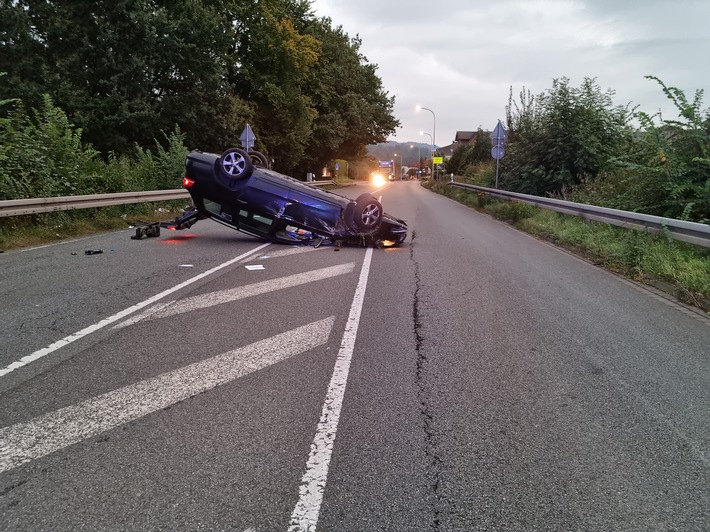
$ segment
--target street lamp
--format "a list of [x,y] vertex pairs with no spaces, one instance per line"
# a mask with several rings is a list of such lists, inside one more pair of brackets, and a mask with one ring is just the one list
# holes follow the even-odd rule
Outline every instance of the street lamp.
[[431,175],[433,179],[435,177],[434,170],[434,165],[433,161],[434,153],[434,145],[433,136],[430,134],[426,132],[422,131],[420,131],[420,135],[425,135],[429,136],[431,143],[432,146],[431,151],[431,157],[432,171]]
[[[432,145],[435,147],[436,120],[436,116],[433,110],[432,110],[428,108],[417,105],[416,108],[417,111],[421,110],[425,110],[430,112],[433,116],[433,126]],[[432,160],[433,158],[433,151],[432,153]],[[432,163],[432,169],[433,167],[433,161]]]

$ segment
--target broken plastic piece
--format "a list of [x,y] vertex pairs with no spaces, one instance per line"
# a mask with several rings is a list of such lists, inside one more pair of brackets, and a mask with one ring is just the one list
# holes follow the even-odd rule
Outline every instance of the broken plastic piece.
[[94,249],[92,250],[87,250],[85,251],[85,255],[93,255],[102,254],[103,252],[103,250],[99,249]]

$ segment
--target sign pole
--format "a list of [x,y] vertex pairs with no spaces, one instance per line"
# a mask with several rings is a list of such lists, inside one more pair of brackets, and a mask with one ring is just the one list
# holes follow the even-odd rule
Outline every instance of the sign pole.
[[506,133],[500,120],[499,120],[491,136],[492,144],[493,146],[491,152],[492,157],[496,159],[496,181],[495,188],[499,189],[499,161],[505,154],[504,146],[506,139]]
[[499,187],[499,160],[500,159],[496,158],[496,177],[495,188],[498,189]]

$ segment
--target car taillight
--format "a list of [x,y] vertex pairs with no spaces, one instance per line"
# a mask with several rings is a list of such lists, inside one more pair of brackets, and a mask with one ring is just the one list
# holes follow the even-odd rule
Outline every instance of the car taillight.
[[190,188],[195,182],[194,180],[187,177],[184,177],[183,180],[183,186],[187,188]]

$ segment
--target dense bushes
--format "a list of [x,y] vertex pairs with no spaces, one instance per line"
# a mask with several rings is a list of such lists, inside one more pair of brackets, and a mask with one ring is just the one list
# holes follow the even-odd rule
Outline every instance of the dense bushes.
[[572,197],[576,201],[688,220],[709,222],[710,218],[710,160],[708,153],[710,146],[710,115],[703,116],[700,107],[700,94],[696,94],[695,100],[691,105],[678,90],[662,86],[678,106],[683,121],[662,121],[660,125],[655,124],[654,118],[642,113],[637,114],[643,130],[639,133],[628,154],[618,159],[618,167],[613,171],[601,174],[595,179],[572,191]]
[[[702,91],[697,91],[693,101],[689,102],[683,92],[653,77],[678,110],[679,120],[664,120],[661,116],[632,111],[612,104],[613,91],[603,92],[591,79],[585,79],[580,88],[570,87],[567,79],[555,80],[552,89],[536,97],[523,90],[517,103],[511,97],[507,111],[509,139],[505,157],[501,161],[501,187],[513,191],[538,195],[561,195],[581,202],[669,217],[700,221],[710,221],[710,110],[702,110]],[[634,119],[639,126],[632,127]]]
[[105,162],[92,147],[82,142],[82,130],[74,128],[64,112],[55,106],[49,96],[45,96],[41,108],[28,114],[20,105],[0,125],[0,200],[176,188],[180,187],[187,150],[182,133],[177,130],[157,143],[153,151],[137,147],[132,155],[110,156]]
[[455,174],[470,175],[476,174],[480,169],[481,163],[488,163],[491,159],[491,151],[492,145],[490,133],[482,131],[480,127],[475,134],[473,143],[461,145],[455,149],[451,157],[446,164],[446,172]]
[[580,88],[571,87],[568,79],[553,80],[553,87],[546,92],[535,97],[525,92],[521,93],[519,106],[511,97],[507,110],[509,140],[505,156],[501,161],[501,184],[503,188],[536,195],[559,191],[595,179],[600,172],[607,170],[613,165],[612,158],[621,153],[623,144],[630,139],[631,131],[627,126],[629,114],[624,108],[616,107],[612,103],[613,91],[604,92],[590,79],[585,79]]

